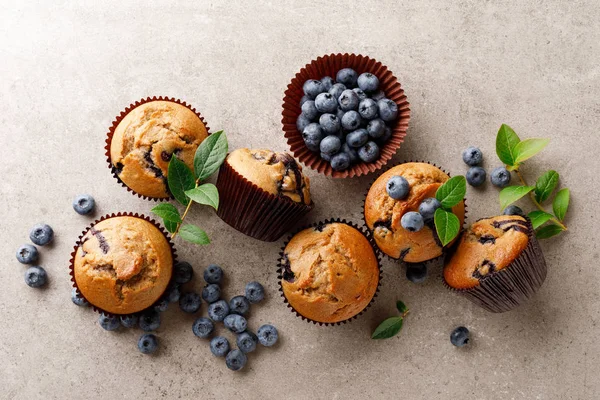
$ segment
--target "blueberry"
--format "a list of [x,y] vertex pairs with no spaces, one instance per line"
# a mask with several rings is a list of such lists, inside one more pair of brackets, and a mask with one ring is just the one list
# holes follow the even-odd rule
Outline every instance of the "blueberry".
[[183,294],[182,294],[179,301],[179,305],[182,311],[189,313],[193,313],[197,312],[200,308],[201,304],[201,297],[198,293],[192,292],[188,292]]
[[462,152],[462,158],[465,163],[470,166],[475,166],[479,165],[482,161],[483,157],[483,155],[480,149],[476,147],[472,146],[470,146]]
[[273,346],[277,342],[278,338],[278,332],[276,328],[269,324],[265,324],[267,325],[263,325],[258,329],[257,334],[259,342],[264,346],[269,347]]
[[321,82],[325,91],[329,91],[335,83],[332,77],[328,76],[326,76],[320,79]]
[[406,278],[410,281],[414,283],[423,283],[427,276],[427,266],[423,263],[419,263],[415,264],[408,264],[406,271]]
[[423,218],[425,223],[433,222],[435,213],[436,210],[441,207],[441,203],[435,198],[425,198],[419,206],[419,212]]
[[330,94],[337,100],[346,89],[347,89],[345,85],[341,83],[335,83],[329,91]]
[[337,171],[342,171],[346,169],[350,166],[351,162],[350,156],[346,153],[344,152],[340,152],[332,157],[330,163],[332,168]]
[[392,135],[392,131],[391,128],[387,127],[386,127],[382,136],[376,140],[377,143],[382,146],[390,139]]
[[157,330],[159,327],[161,322],[160,313],[154,310],[146,310],[140,315],[139,320],[139,326],[142,330],[147,332]]
[[338,104],[337,103],[337,99],[335,99],[330,93],[326,92],[318,95],[315,100],[315,106],[318,111],[322,113],[329,113],[334,112],[337,108]]
[[199,317],[201,318],[196,319],[192,325],[192,330],[195,336],[202,338],[208,338],[213,331],[215,327],[213,322],[209,319],[204,317]]
[[47,280],[47,273],[42,267],[38,266],[32,266],[26,270],[24,278],[25,278],[25,283],[29,286],[33,288],[37,288],[42,286],[46,284]]
[[382,119],[378,118],[369,121],[366,128],[368,133],[371,138],[375,139],[379,139],[383,137],[385,135],[386,131],[386,127],[385,123]]
[[128,314],[126,315],[122,315],[119,317],[121,325],[126,328],[133,328],[138,325],[139,319],[137,314]]
[[229,352],[226,357],[226,365],[230,370],[237,371],[241,369],[246,365],[247,361],[247,357],[244,353],[237,349],[234,349]]
[[359,128],[361,124],[361,118],[358,112],[352,110],[350,111],[346,111],[341,120],[341,124],[343,128],[349,131],[351,131],[355,130]]
[[21,263],[26,264],[30,264],[35,263],[38,259],[39,254],[37,248],[30,244],[24,244],[17,249],[16,256],[17,260]]
[[469,331],[466,327],[460,326],[453,330],[451,334],[450,335],[450,340],[453,345],[457,347],[462,347],[466,345],[469,341]]
[[73,201],[72,205],[74,209],[77,213],[81,215],[85,215],[93,211],[95,205],[95,201],[93,197],[87,194],[83,194],[76,197]]
[[250,305],[249,301],[243,296],[236,296],[231,299],[229,303],[229,307],[230,313],[244,315],[249,311]]
[[[320,116],[319,121],[322,131],[326,134],[337,134],[341,127],[341,122],[337,116],[333,114],[329,113],[325,113]],[[337,105],[335,109],[337,111]]]
[[353,69],[349,68],[344,68],[337,72],[336,77],[336,81],[343,84],[347,87],[351,88],[356,86],[358,75]]
[[173,274],[172,278],[175,283],[180,284],[184,284],[188,282],[192,279],[193,273],[193,268],[189,263],[185,262],[177,262],[173,267]]
[[498,167],[492,171],[491,176],[491,180],[492,184],[496,186],[501,188],[506,187],[510,183],[511,177],[510,172],[504,167]]
[[178,284],[174,282],[170,282],[167,288],[164,296],[167,298],[170,303],[175,303],[179,301],[181,293],[180,292],[180,288]]
[[115,316],[110,316],[105,314],[101,314],[99,317],[98,322],[101,327],[105,330],[110,331],[114,331],[118,329],[120,325],[119,317]]
[[343,111],[339,106],[336,113],[336,115],[340,121],[340,125],[341,125],[341,121],[345,113],[345,111]]
[[257,336],[250,332],[246,331],[241,333],[237,335],[236,342],[239,349],[244,353],[249,353],[255,350],[258,342]]
[[246,330],[247,326],[247,320],[242,316],[238,314],[228,314],[223,321],[226,328],[235,333],[240,333]]
[[223,278],[223,271],[221,267],[215,264],[210,264],[205,270],[203,274],[203,277],[206,282],[210,284],[220,284]]
[[368,98],[367,94],[361,89],[359,88],[356,88],[352,89],[357,95],[359,99],[359,102],[364,100]]
[[320,145],[320,149],[321,153],[332,155],[336,153],[340,150],[341,146],[341,141],[337,136],[331,135],[326,137],[321,141]]
[[143,334],[138,341],[138,348],[141,353],[146,354],[151,354],[155,352],[158,348],[158,338],[153,334]]
[[405,199],[409,194],[410,188],[409,182],[405,178],[401,176],[395,175],[388,180],[386,184],[386,191],[391,198],[397,200],[401,199]]
[[300,107],[307,101],[311,99],[306,95],[304,95],[300,100]]
[[30,239],[35,245],[43,246],[51,242],[53,238],[54,234],[52,228],[46,224],[39,224],[34,226],[30,232]]
[[474,166],[469,168],[466,175],[466,179],[469,185],[476,187],[481,186],[485,182],[486,178],[486,172],[483,168],[478,166]]
[[71,299],[74,304],[78,306],[89,306],[89,304],[76,288],[72,288]]
[[347,89],[339,96],[338,101],[340,108],[344,111],[356,110],[359,104],[359,100],[358,96],[352,89]]
[[510,205],[504,209],[503,214],[504,215],[512,215],[525,216],[525,214],[521,208],[515,205]]
[[422,216],[417,212],[410,211],[404,214],[401,219],[401,226],[405,229],[411,232],[416,232],[422,229],[424,225],[424,221]]
[[324,161],[330,162],[332,158],[332,155],[325,153],[320,153],[320,155],[321,159],[326,160]]
[[208,303],[213,303],[218,300],[221,294],[221,292],[220,287],[216,284],[209,284],[204,287],[202,291],[202,299],[206,301]]
[[296,123],[296,125],[298,132],[302,132],[311,122],[311,120],[306,117],[302,112],[298,117]]
[[346,137],[346,142],[350,147],[358,148],[364,145],[369,140],[369,136],[367,130],[361,128],[349,133]]
[[368,93],[372,93],[377,91],[379,86],[379,81],[377,77],[373,74],[368,72],[365,72],[360,75],[357,80],[357,85],[358,83],[359,88]]
[[378,101],[386,98],[385,93],[381,90],[377,90],[377,91],[371,94],[371,98],[376,101]]
[[229,306],[225,300],[220,300],[214,303],[213,303],[208,306],[208,315],[213,321],[218,322],[223,321],[230,312]]
[[316,107],[315,102],[316,101],[310,100],[304,103],[301,107],[303,115],[310,120],[313,121],[317,119],[319,115],[319,112]]
[[249,301],[250,303],[255,304],[261,302],[264,298],[264,290],[263,286],[259,283],[255,281],[248,283],[245,288],[245,296]]
[[303,138],[306,145],[308,149],[315,152],[319,151],[320,143],[324,136],[320,125],[316,123],[312,123],[305,127],[302,133]]
[[358,108],[359,114],[366,120],[370,120],[376,118],[378,115],[378,108],[377,103],[373,100],[368,98],[361,101]]
[[304,94],[308,96],[311,99],[315,99],[317,95],[325,91],[324,85],[320,81],[312,79],[308,79],[303,85],[303,90]]
[[357,150],[351,147],[346,143],[344,143],[341,148],[341,152],[348,154],[350,161],[351,165],[355,163],[359,160]]
[[154,304],[153,309],[158,312],[164,312],[168,309],[169,301],[164,295],[162,298],[161,298]]
[[398,114],[398,109],[397,104],[393,101],[389,99],[383,99],[376,102],[379,109],[379,115],[381,119],[387,122],[393,121],[397,118]]
[[220,357],[224,357],[229,352],[230,346],[229,341],[225,337],[221,336],[215,336],[210,342],[210,347],[211,351],[215,356]]
[[374,141],[369,141],[363,146],[358,150],[358,155],[361,160],[368,163],[376,161],[379,157],[380,153],[378,145]]

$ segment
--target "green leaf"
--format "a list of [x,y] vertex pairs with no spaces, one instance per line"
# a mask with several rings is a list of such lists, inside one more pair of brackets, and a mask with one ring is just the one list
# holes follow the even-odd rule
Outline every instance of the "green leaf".
[[556,187],[558,182],[559,176],[557,172],[553,170],[549,170],[540,176],[536,182],[535,191],[535,195],[537,202],[541,203],[547,200],[550,196]]
[[559,191],[556,196],[553,202],[553,209],[555,216],[560,220],[558,221],[563,221],[569,205],[570,197],[570,193],[569,189],[565,188]]
[[563,228],[558,225],[554,224],[550,224],[536,230],[536,234],[537,238],[542,239],[546,239],[554,236],[562,232]]
[[514,147],[515,159],[516,165],[532,157],[538,153],[546,147],[549,142],[549,139],[541,139],[533,138],[531,139],[527,139],[520,142]]
[[521,198],[526,195],[533,190],[534,190],[534,186],[510,186],[503,189],[502,190],[499,195],[499,199],[501,208],[503,210],[509,205],[513,203]]
[[161,203],[150,210],[155,214],[167,221],[178,223],[182,222],[179,212],[176,207],[169,203]]
[[500,160],[505,164],[509,166],[513,166],[517,164],[516,159],[515,146],[520,142],[520,138],[517,135],[512,128],[505,124],[502,124],[498,132],[496,139],[496,152]]
[[375,330],[372,335],[371,339],[383,339],[390,338],[394,336],[401,330],[403,323],[403,317],[390,317],[382,322]]
[[176,231],[178,224],[178,223],[172,221],[164,220],[163,221],[164,225],[168,232],[173,233]]
[[543,211],[536,210],[529,213],[528,216],[530,219],[532,223],[533,228],[536,229],[544,224],[548,221],[553,218],[553,215]]
[[185,193],[190,199],[197,203],[210,206],[217,210],[219,202],[219,194],[216,186],[210,183],[206,183],[195,188],[187,191]]
[[195,179],[191,170],[187,167],[188,166],[173,155],[169,163],[168,170],[168,184],[170,192],[172,193],[176,200],[185,206],[189,203],[189,198],[185,195],[185,191],[195,187]]
[[457,216],[452,213],[438,207],[434,215],[434,220],[436,231],[441,242],[445,246],[453,240],[457,236],[460,231],[460,222]]
[[399,312],[403,314],[407,311],[408,311],[408,309],[405,304],[401,301],[397,301],[396,306]]
[[228,144],[226,136],[221,130],[208,136],[199,146],[195,154],[194,163],[194,168],[197,179],[202,180],[207,178],[217,171],[227,155],[228,151]]
[[179,231],[179,236],[183,239],[192,243],[201,245],[211,243],[206,233],[202,230],[196,226],[188,224],[181,227]]
[[435,196],[440,202],[444,208],[449,208],[453,207],[459,203],[463,200],[466,193],[466,180],[464,176],[459,175],[451,178],[442,185],[438,189]]

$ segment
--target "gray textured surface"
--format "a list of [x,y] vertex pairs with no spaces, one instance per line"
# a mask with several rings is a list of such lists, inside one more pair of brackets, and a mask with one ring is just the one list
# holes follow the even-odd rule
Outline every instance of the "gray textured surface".
[[[600,396],[599,295],[596,206],[589,193],[598,193],[600,103],[599,32],[600,7],[596,1],[415,1],[307,2],[262,0],[254,3],[166,1],[71,2],[62,6],[54,2],[2,1],[0,16],[0,129],[2,255],[0,302],[0,398],[173,398],[182,397],[223,398],[588,399]],[[472,143],[484,149],[488,169],[496,165],[494,138],[500,123],[506,122],[524,137],[551,137],[550,146],[523,169],[530,180],[551,166],[561,172],[561,182],[571,188],[573,199],[567,222],[572,230],[543,244],[550,271],[546,283],[533,301],[512,312],[494,316],[443,289],[439,269],[420,287],[405,281],[398,265],[386,260],[382,291],[374,307],[353,324],[330,328],[312,326],[291,315],[277,295],[275,265],[280,243],[260,243],[233,231],[208,210],[194,209],[190,218],[208,231],[214,244],[201,248],[179,244],[178,253],[201,270],[209,261],[223,264],[229,277],[228,296],[240,291],[247,280],[258,279],[267,285],[269,297],[264,305],[254,308],[251,327],[269,321],[281,328],[281,345],[252,354],[246,373],[231,374],[190,331],[192,318],[170,308],[159,331],[162,352],[156,357],[142,356],[135,348],[139,332],[108,333],[98,327],[95,313],[72,306],[67,266],[72,244],[90,219],[73,213],[70,199],[79,192],[93,193],[99,205],[98,215],[122,210],[147,213],[153,204],[137,199],[117,185],[107,169],[103,153],[105,133],[114,116],[127,104],[147,95],[172,95],[190,102],[204,114],[212,130],[225,129],[232,146],[287,148],[280,127],[280,103],[286,84],[300,67],[320,54],[345,51],[367,54],[385,63],[403,83],[414,113],[408,135],[396,159],[425,159],[442,165],[454,174],[466,172],[459,152]],[[360,221],[362,196],[372,177],[338,181],[310,173],[316,207],[308,221],[334,216]],[[23,283],[24,268],[13,259],[16,247],[27,240],[29,226],[44,220],[56,228],[56,244],[42,251],[42,262],[51,276],[49,288],[33,291]],[[369,334],[381,319],[393,313],[395,299],[403,299],[412,310],[400,335],[388,341],[370,341]],[[469,220],[498,212],[497,191],[491,187],[468,191]],[[470,327],[474,337],[469,349],[458,350],[449,344],[448,333],[459,323]]]

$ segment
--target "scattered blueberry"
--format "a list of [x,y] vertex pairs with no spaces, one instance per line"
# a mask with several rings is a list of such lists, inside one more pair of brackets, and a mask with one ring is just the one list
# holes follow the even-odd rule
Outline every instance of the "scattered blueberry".
[[378,101],[386,98],[385,93],[381,90],[377,90],[377,91],[371,94],[371,98],[376,101]]
[[246,365],[247,361],[247,357],[244,353],[237,349],[234,349],[229,352],[226,357],[226,367],[234,371],[237,371],[241,369]]
[[450,335],[450,340],[453,345],[457,347],[462,347],[466,345],[469,341],[469,331],[466,327],[460,326],[453,330],[451,334]]
[[95,199],[90,195],[84,194],[78,196],[74,199],[72,204],[74,209],[77,213],[81,215],[85,215],[93,211],[95,204]]
[[352,111],[347,111],[343,116],[341,120],[341,124],[343,128],[349,131],[352,131],[359,128],[362,120],[359,113],[357,111],[351,110]]
[[210,342],[210,347],[211,351],[215,356],[220,357],[225,357],[229,351],[230,347],[229,341],[225,337],[221,336],[215,336]]
[[510,172],[504,167],[498,167],[492,171],[491,176],[491,181],[493,185],[501,188],[505,187],[510,183],[511,177]]
[[466,179],[469,185],[476,187],[481,186],[485,182],[486,178],[486,170],[478,166],[474,166],[469,168],[466,175]]
[[317,95],[325,91],[324,85],[323,85],[321,81],[316,80],[312,79],[308,79],[303,85],[303,90],[305,94],[306,95],[311,99],[315,99]]
[[21,263],[26,264],[30,264],[35,263],[38,259],[39,254],[37,248],[30,244],[24,244],[17,249],[16,256],[17,260]]
[[326,92],[318,95],[315,100],[315,106],[318,111],[322,113],[330,113],[336,111],[338,106],[337,99],[333,97],[330,93]]
[[369,141],[362,147],[358,151],[358,155],[361,160],[368,163],[375,162],[379,157],[380,152],[377,144],[373,141]]
[[259,342],[264,346],[269,347],[273,346],[277,342],[278,338],[278,332],[276,328],[269,324],[265,324],[267,325],[263,325],[258,329],[257,334]]
[[226,328],[235,333],[240,333],[246,330],[247,326],[247,320],[242,316],[238,314],[228,314],[223,321]]
[[346,89],[347,89],[345,85],[341,83],[335,83],[329,91],[330,94],[337,100]]
[[346,137],[346,143],[350,146],[356,148],[362,147],[369,139],[368,133],[366,129],[361,128],[349,133]]
[[255,350],[258,342],[257,336],[252,333],[247,331],[241,333],[237,335],[236,342],[239,349],[244,353],[249,353]]
[[120,322],[118,317],[114,316],[110,316],[105,314],[101,314],[99,317],[98,321],[100,326],[105,330],[110,331],[114,331],[118,329],[120,325]]
[[431,197],[432,198],[427,198],[423,200],[419,206],[419,212],[423,218],[425,223],[429,223],[433,221],[436,210],[441,207],[440,201],[435,198]]
[[344,143],[341,148],[341,152],[348,154],[350,161],[351,165],[359,160],[357,150],[351,147],[346,143]]
[[53,230],[49,225],[45,224],[39,224],[34,226],[30,232],[30,239],[35,245],[43,246],[51,242],[53,238],[54,234]]
[[367,94],[361,89],[359,88],[356,88],[352,89],[357,95],[359,99],[359,102],[363,100],[368,98]]
[[169,303],[169,299],[164,296],[155,303],[153,308],[158,312],[165,312],[168,308]]
[[465,163],[470,166],[475,166],[479,165],[482,161],[483,157],[483,155],[480,149],[476,147],[472,146],[471,146],[464,150],[462,154],[462,158]]
[[74,304],[78,306],[88,306],[89,304],[85,299],[78,291],[76,288],[72,288],[71,299]]
[[213,303],[208,306],[208,315],[213,321],[218,322],[223,321],[230,311],[227,302],[224,300],[220,300]]
[[423,263],[418,263],[416,264],[408,264],[406,271],[406,278],[410,281],[414,283],[420,283],[424,282],[427,276],[427,266]]
[[192,292],[188,292],[183,294],[182,294],[179,301],[179,305],[182,311],[189,313],[193,313],[197,312],[200,308],[201,304],[201,297],[198,293]]
[[381,119],[387,122],[393,121],[397,118],[398,114],[398,109],[397,104],[393,101],[389,99],[383,99],[376,102],[379,109],[379,115]]
[[386,191],[391,198],[396,200],[405,199],[408,195],[410,190],[410,186],[408,181],[404,177],[397,175],[391,177],[388,181],[386,185]]
[[219,266],[215,264],[210,264],[206,269],[203,274],[203,277],[206,282],[210,284],[220,284],[223,278],[223,271],[220,266]]
[[377,77],[373,74],[366,72],[368,73],[363,73],[358,77],[357,82],[358,86],[365,92],[369,93],[377,91],[379,85],[379,81]]
[[307,125],[308,126],[311,122],[311,120],[306,117],[303,113],[301,113],[298,118],[296,122],[296,126],[298,131],[301,132],[303,132]]
[[180,284],[184,284],[188,282],[192,279],[193,273],[193,268],[189,263],[185,262],[177,262],[173,267],[173,276],[172,278],[175,283]]
[[128,314],[126,315],[122,315],[119,317],[121,325],[126,328],[133,328],[138,325],[139,319],[137,314]]
[[319,114],[319,112],[316,107],[315,102],[316,101],[310,100],[304,103],[301,107],[302,111],[302,115],[303,115],[310,120],[313,121],[318,118]]
[[178,284],[174,282],[170,282],[166,290],[165,294],[165,298],[167,298],[170,303],[175,303],[179,301],[181,293],[180,292],[180,288]]
[[346,153],[344,152],[340,152],[332,157],[331,160],[331,166],[334,170],[338,171],[342,171],[346,169],[350,166],[351,162],[350,156]]
[[329,91],[333,86],[335,82],[334,82],[333,78],[329,76],[325,76],[320,80],[322,84],[325,91]]
[[345,85],[346,87],[351,88],[356,86],[357,81],[358,77],[357,72],[350,68],[344,68],[339,71],[336,75],[336,81],[341,83]]
[[216,284],[209,284],[204,287],[202,291],[202,299],[206,301],[208,303],[213,303],[218,300],[221,294],[221,292],[220,287]]
[[340,150],[341,146],[341,141],[337,136],[331,135],[326,137],[321,141],[320,145],[320,149],[321,153],[325,153],[331,155],[335,154],[336,153]]
[[229,305],[229,309],[230,313],[244,315],[249,311],[250,305],[250,304],[248,300],[245,296],[235,296],[230,300]]
[[315,152],[319,150],[320,143],[324,136],[320,125],[316,123],[312,123],[307,125],[303,131],[302,135],[305,143],[308,149]]
[[158,338],[153,334],[143,334],[138,341],[138,348],[141,353],[146,354],[151,354],[155,352],[158,348]]
[[263,286],[259,283],[255,281],[248,283],[245,288],[245,296],[249,301],[250,303],[255,304],[261,302],[264,298],[264,290]]
[[515,205],[510,205],[504,209],[503,214],[504,215],[514,215],[525,216],[525,214],[521,208]]
[[405,229],[411,232],[416,232],[422,229],[424,225],[424,221],[422,215],[417,212],[412,211],[404,214],[401,219],[401,226]]
[[[319,124],[322,130],[325,134],[337,134],[340,130],[341,126],[341,122],[339,118],[335,115],[330,113],[325,113],[320,116],[319,120]],[[337,107],[334,109],[337,110]]]
[[208,338],[214,330],[214,323],[209,319],[204,317],[200,317],[194,321],[192,326],[192,330],[195,336],[202,338]]
[[154,310],[146,310],[140,315],[139,320],[139,326],[142,330],[147,332],[156,330],[159,328],[161,320],[160,313]]
[[339,96],[338,100],[340,108],[344,111],[356,110],[359,104],[359,100],[358,95],[352,89],[347,89]]
[[379,139],[383,137],[385,135],[386,131],[386,127],[385,123],[382,119],[378,118],[369,121],[366,128],[368,133],[371,138],[375,139]]
[[29,286],[33,288],[38,288],[46,284],[47,280],[47,273],[42,267],[38,266],[32,266],[26,270],[25,275],[25,283]]
[[304,95],[300,100],[300,106],[301,106],[307,101],[311,99],[306,95]]

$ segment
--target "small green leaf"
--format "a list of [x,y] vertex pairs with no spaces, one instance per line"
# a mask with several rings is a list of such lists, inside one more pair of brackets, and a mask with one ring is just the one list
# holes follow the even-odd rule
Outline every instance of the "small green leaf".
[[441,242],[444,246],[453,241],[460,231],[460,222],[457,216],[452,213],[438,207],[434,215],[434,220],[436,231]]
[[164,220],[163,221],[165,227],[169,233],[173,233],[176,231],[178,224],[178,223],[172,221]]
[[536,230],[536,237],[540,239],[546,239],[554,236],[562,232],[563,228],[558,225],[554,224],[550,224]]
[[404,314],[408,309],[405,304],[401,301],[397,301],[396,306],[398,310],[401,314]]
[[188,224],[181,227],[179,231],[179,236],[183,239],[192,243],[202,245],[211,243],[206,233],[202,230],[196,226]]
[[553,215],[543,211],[536,210],[529,213],[528,216],[530,219],[532,223],[533,228],[536,229],[544,224],[548,221],[553,218]]
[[510,186],[503,189],[502,190],[499,195],[499,199],[501,208],[502,211],[509,205],[513,203],[521,198],[526,195],[533,190],[534,190],[534,186]]
[[444,208],[449,208],[453,207],[459,203],[463,200],[466,193],[466,180],[464,176],[460,175],[451,178],[438,188],[435,196],[440,202]]
[[401,330],[403,323],[403,317],[390,317],[382,322],[375,330],[372,335],[372,339],[385,339],[390,338],[394,336]]
[[509,166],[513,166],[517,164],[516,159],[515,146],[520,142],[519,138],[512,128],[505,124],[502,124],[498,132],[496,140],[496,152],[500,160],[505,164]]
[[569,189],[565,188],[559,191],[556,196],[553,202],[553,210],[556,217],[561,221],[563,221],[569,205],[570,197],[570,193]]
[[535,191],[535,195],[537,202],[541,203],[547,200],[550,196],[556,187],[558,182],[559,176],[557,172],[553,170],[549,170],[540,176],[536,182]]
[[162,218],[166,221],[169,221],[177,223],[181,223],[182,221],[179,212],[176,207],[169,203],[161,203],[150,210],[155,214]]
[[514,151],[515,155],[515,159],[516,165],[532,157],[538,153],[546,147],[549,142],[549,139],[541,139],[533,138],[531,139],[527,139],[520,142],[515,146]]
[[169,163],[168,170],[168,184],[170,192],[172,193],[176,200],[185,206],[189,203],[189,198],[185,195],[185,191],[195,187],[195,179],[191,170],[187,167],[188,166],[173,155]]
[[207,178],[217,171],[227,155],[228,151],[228,144],[226,136],[221,130],[208,136],[199,146],[195,154],[194,163],[194,168],[197,179],[202,180]]
[[210,206],[217,210],[219,202],[219,194],[216,186],[210,183],[206,183],[195,188],[187,191],[185,193],[190,199],[197,203]]

